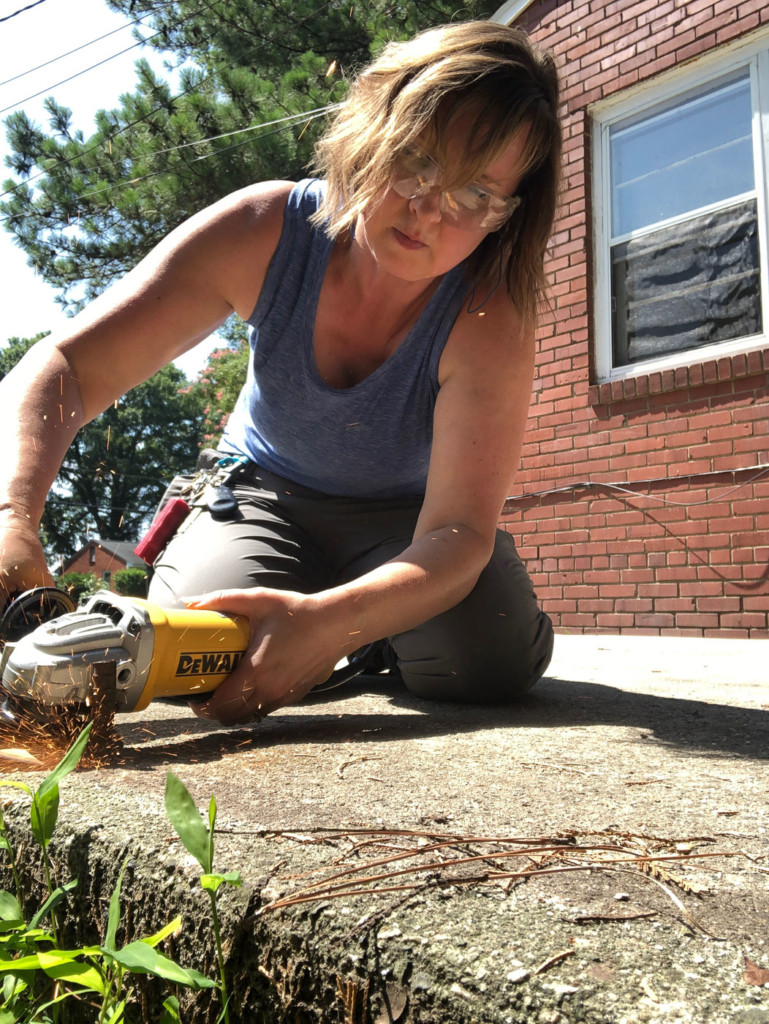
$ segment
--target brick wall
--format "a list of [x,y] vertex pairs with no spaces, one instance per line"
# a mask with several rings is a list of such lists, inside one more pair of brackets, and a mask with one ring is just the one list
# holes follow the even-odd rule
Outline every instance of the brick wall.
[[737,636],[767,636],[769,623],[769,475],[754,468],[769,461],[769,350],[703,362],[693,352],[691,365],[598,385],[593,371],[590,179],[590,121],[588,105],[694,59],[769,23],[769,7],[763,2],[645,0],[612,2],[536,0],[516,20],[535,40],[556,52],[563,77],[565,146],[564,187],[548,265],[552,308],[543,318],[539,332],[538,370],[520,473],[501,524],[515,536],[543,604],[561,631]]

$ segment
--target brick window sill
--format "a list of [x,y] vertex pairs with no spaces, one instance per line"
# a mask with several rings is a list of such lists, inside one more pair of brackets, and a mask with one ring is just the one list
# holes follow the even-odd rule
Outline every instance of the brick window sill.
[[591,405],[604,405],[708,385],[769,372],[769,348],[745,353],[739,353],[685,366],[681,366],[594,384],[589,387],[589,401]]

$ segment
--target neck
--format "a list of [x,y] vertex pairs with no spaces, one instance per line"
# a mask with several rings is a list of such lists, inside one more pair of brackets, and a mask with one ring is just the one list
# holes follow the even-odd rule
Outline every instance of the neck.
[[382,267],[373,254],[367,242],[365,225],[360,217],[353,236],[349,234],[337,244],[338,258],[337,267],[340,274],[344,276],[346,288],[356,301],[404,309],[426,302],[433,293],[440,279],[431,277],[411,281],[395,276]]

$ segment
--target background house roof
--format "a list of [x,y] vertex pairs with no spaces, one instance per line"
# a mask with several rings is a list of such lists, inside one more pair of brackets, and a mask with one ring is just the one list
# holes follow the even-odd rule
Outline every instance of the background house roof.
[[134,542],[91,539],[90,542],[74,553],[68,558],[62,560],[62,571],[66,572],[68,566],[72,565],[80,556],[94,546],[101,549],[108,554],[123,562],[127,568],[146,568],[147,563],[134,553]]

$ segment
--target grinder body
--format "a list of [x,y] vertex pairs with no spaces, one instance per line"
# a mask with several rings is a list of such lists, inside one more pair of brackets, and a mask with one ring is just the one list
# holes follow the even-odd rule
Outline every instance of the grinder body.
[[116,678],[115,711],[119,713],[143,710],[154,698],[167,697],[190,698],[212,692],[233,671],[249,644],[249,620],[208,610],[164,609],[141,598],[125,597],[104,590],[91,597],[80,609],[55,617],[13,643],[7,643],[0,657],[1,684],[13,697],[45,707],[89,703],[95,662],[114,661]]

